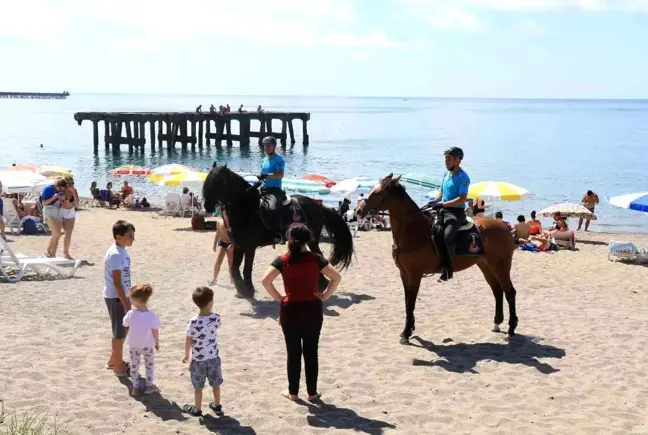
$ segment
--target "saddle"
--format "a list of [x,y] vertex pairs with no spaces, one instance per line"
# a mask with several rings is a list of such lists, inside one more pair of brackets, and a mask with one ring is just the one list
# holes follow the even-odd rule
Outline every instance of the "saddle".
[[[465,222],[461,224],[455,236],[454,244],[455,250],[454,257],[465,256],[481,256],[485,254],[482,237],[478,228],[470,217],[467,217]],[[441,264],[449,264],[452,259],[447,258],[450,254],[444,238],[444,221],[447,219],[456,219],[456,217],[450,213],[443,210],[439,212],[434,211],[427,213],[432,223],[431,232],[431,238],[438,255],[444,260]]]
[[271,203],[275,201],[273,193],[263,193],[262,191],[260,200],[259,215],[264,226],[269,230],[277,234],[276,240],[279,244],[285,240],[285,234],[288,228],[292,223],[297,222],[306,223],[306,218],[301,206],[296,199],[284,193],[283,198],[278,198],[274,210]]

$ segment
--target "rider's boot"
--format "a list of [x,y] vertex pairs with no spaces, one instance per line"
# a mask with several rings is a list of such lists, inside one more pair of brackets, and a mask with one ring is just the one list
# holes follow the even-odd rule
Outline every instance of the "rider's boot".
[[454,246],[452,242],[446,241],[446,252],[443,260],[444,264],[444,270],[440,278],[441,281],[447,281],[453,278],[453,266]]

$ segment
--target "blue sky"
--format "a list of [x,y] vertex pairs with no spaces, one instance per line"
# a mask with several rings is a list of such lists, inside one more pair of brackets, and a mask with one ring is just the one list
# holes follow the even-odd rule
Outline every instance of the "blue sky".
[[114,0],[106,2],[79,0],[0,0],[0,60],[0,87],[13,90],[93,92],[281,95],[597,98],[648,98],[648,0],[183,0]]

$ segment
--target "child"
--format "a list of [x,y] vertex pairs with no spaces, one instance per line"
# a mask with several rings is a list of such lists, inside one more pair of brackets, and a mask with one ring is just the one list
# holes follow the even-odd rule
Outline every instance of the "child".
[[228,265],[228,270],[230,278],[230,283],[233,282],[231,274],[231,269],[233,262],[233,246],[229,237],[228,228],[223,216],[216,219],[216,229],[217,227],[213,248],[216,253],[216,259],[213,272],[213,277],[209,285],[216,285],[218,276],[220,271],[224,256],[227,255]]
[[208,405],[217,415],[223,415],[222,407],[220,403],[220,386],[223,382],[217,337],[217,333],[221,323],[220,315],[212,312],[214,292],[208,287],[199,287],[192,293],[192,299],[199,309],[199,314],[193,317],[188,323],[186,331],[185,352],[183,363],[189,361],[191,352],[190,375],[195,394],[195,406],[187,405],[183,406],[184,411],[194,416],[202,416],[202,392],[207,378],[213,390],[214,401]]
[[[160,390],[153,384],[155,363],[155,350],[159,350],[159,336],[160,320],[152,311],[147,310],[147,303],[153,291],[151,284],[141,284],[133,287],[130,291],[130,299],[133,308],[126,314],[123,320],[123,326],[129,329],[127,340],[128,344],[131,364],[130,369],[133,387],[132,395],[151,394]],[[144,383],[139,374],[140,359],[143,355],[144,359],[146,378]]]
[[106,368],[112,369],[117,376],[128,376],[127,367],[123,361],[123,344],[128,330],[123,326],[123,319],[130,306],[128,295],[131,285],[131,264],[129,255],[126,248],[132,245],[135,239],[135,227],[129,222],[119,219],[113,226],[112,231],[115,242],[107,250],[104,261],[104,297],[108,310],[112,328],[112,352]]

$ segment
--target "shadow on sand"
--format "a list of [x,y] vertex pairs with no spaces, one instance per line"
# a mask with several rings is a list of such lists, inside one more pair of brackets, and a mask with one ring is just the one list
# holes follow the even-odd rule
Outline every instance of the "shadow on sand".
[[360,416],[354,411],[350,409],[338,407],[332,404],[327,404],[321,401],[312,403],[300,400],[295,402],[308,408],[310,415],[307,416],[307,421],[310,426],[318,428],[327,429],[353,430],[359,432],[375,435],[379,435],[383,433],[385,428],[396,429],[396,425],[379,420],[374,420]]
[[[148,395],[132,396],[133,399],[141,403],[145,406],[145,412],[150,412],[163,421],[173,420],[182,422],[190,418],[185,414],[183,412],[181,406],[176,403],[164,398],[160,392],[159,392]],[[127,387],[130,395],[132,395],[132,383],[130,379],[125,377],[120,377],[119,380],[121,384]]]
[[412,346],[423,348],[438,355],[437,359],[430,361],[414,359],[413,365],[422,366],[436,366],[452,372],[461,373],[479,373],[474,369],[479,361],[490,360],[512,364],[520,364],[535,368],[543,374],[550,374],[559,371],[547,363],[540,362],[537,358],[563,358],[566,350],[549,345],[540,344],[537,339],[521,335],[512,336],[507,343],[477,343],[471,344],[459,343],[444,345],[436,345],[417,336],[413,337],[419,344],[411,343]]
[[239,421],[232,417],[226,415],[221,417],[217,417],[207,414],[200,419],[200,425],[212,432],[225,435],[256,435],[256,431],[252,427],[246,426],[242,426]]
[[[360,303],[364,301],[375,300],[374,296],[343,292],[345,293],[335,294],[328,300],[324,304],[324,315],[334,317],[340,314],[330,307],[337,307],[343,309],[347,309],[352,306]],[[280,305],[276,301],[264,299],[262,300],[252,299],[248,299],[252,308],[252,313],[239,313],[242,316],[259,319],[271,318],[277,320],[279,316]]]

